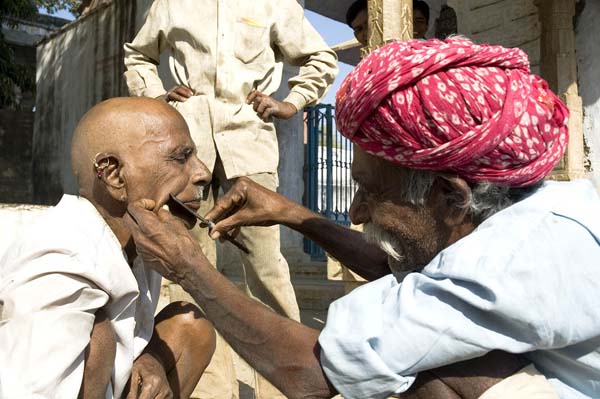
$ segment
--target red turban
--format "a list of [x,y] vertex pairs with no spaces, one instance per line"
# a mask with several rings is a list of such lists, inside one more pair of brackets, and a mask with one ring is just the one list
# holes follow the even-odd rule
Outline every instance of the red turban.
[[544,178],[563,155],[568,139],[568,110],[540,77],[530,74],[528,58],[522,50],[486,45],[477,45],[464,38],[452,38],[444,40],[413,40],[390,43],[371,53],[347,76],[337,94],[336,103],[337,125],[339,131],[367,152],[396,164],[416,169],[453,171],[470,182],[484,181],[515,187],[530,185]]

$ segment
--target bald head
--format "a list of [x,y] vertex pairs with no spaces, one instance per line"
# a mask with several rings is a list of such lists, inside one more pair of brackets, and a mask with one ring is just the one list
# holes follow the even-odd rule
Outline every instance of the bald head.
[[104,101],[96,105],[87,112],[78,123],[73,136],[71,150],[72,170],[77,179],[79,187],[81,193],[90,192],[95,176],[94,163],[98,154],[113,154],[122,159],[127,159],[129,154],[139,148],[139,143],[150,136],[164,134],[165,130],[178,129],[188,129],[184,119],[177,111],[163,101],[140,97],[115,98]]

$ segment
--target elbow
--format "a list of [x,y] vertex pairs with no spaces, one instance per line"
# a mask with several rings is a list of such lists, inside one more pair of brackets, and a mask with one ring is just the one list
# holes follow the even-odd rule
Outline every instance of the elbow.
[[295,367],[284,370],[277,374],[284,377],[274,385],[288,398],[293,399],[324,399],[333,397],[337,394],[325,377],[321,368],[317,370],[306,367]]

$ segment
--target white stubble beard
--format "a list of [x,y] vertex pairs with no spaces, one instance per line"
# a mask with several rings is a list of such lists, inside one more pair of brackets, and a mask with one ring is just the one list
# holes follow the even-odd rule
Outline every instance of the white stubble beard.
[[373,223],[370,222],[363,225],[363,231],[365,240],[370,243],[374,244],[381,248],[388,256],[388,264],[391,270],[395,275],[402,274],[413,270],[412,268],[408,270],[404,264],[405,256],[402,252],[401,246],[398,239],[393,234]]

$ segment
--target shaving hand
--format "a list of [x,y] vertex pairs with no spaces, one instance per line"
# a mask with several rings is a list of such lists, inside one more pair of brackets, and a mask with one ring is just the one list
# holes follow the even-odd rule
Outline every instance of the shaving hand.
[[[169,207],[170,212],[180,217],[187,221],[191,215],[194,222],[188,227],[191,228],[195,225],[195,219],[199,219],[201,227],[207,227],[211,231],[215,226],[214,222],[198,214],[176,198],[177,197],[170,193],[170,199],[167,204]],[[244,252],[248,254],[250,253],[247,247],[243,244],[235,239],[237,232],[234,234],[223,234],[220,238],[230,242]]]
[[134,239],[138,255],[142,257],[144,264],[150,267],[171,281],[178,282],[200,262],[209,263],[200,248],[196,240],[190,233],[182,221],[164,209],[153,212],[155,201],[143,199],[130,204],[127,211],[129,215],[125,219]]
[[243,226],[268,226],[285,223],[291,209],[298,206],[284,197],[272,191],[267,189],[245,177],[240,177],[229,191],[219,199],[213,208],[205,215],[207,219],[215,221],[215,225],[209,235],[214,239],[218,239],[224,234]]

